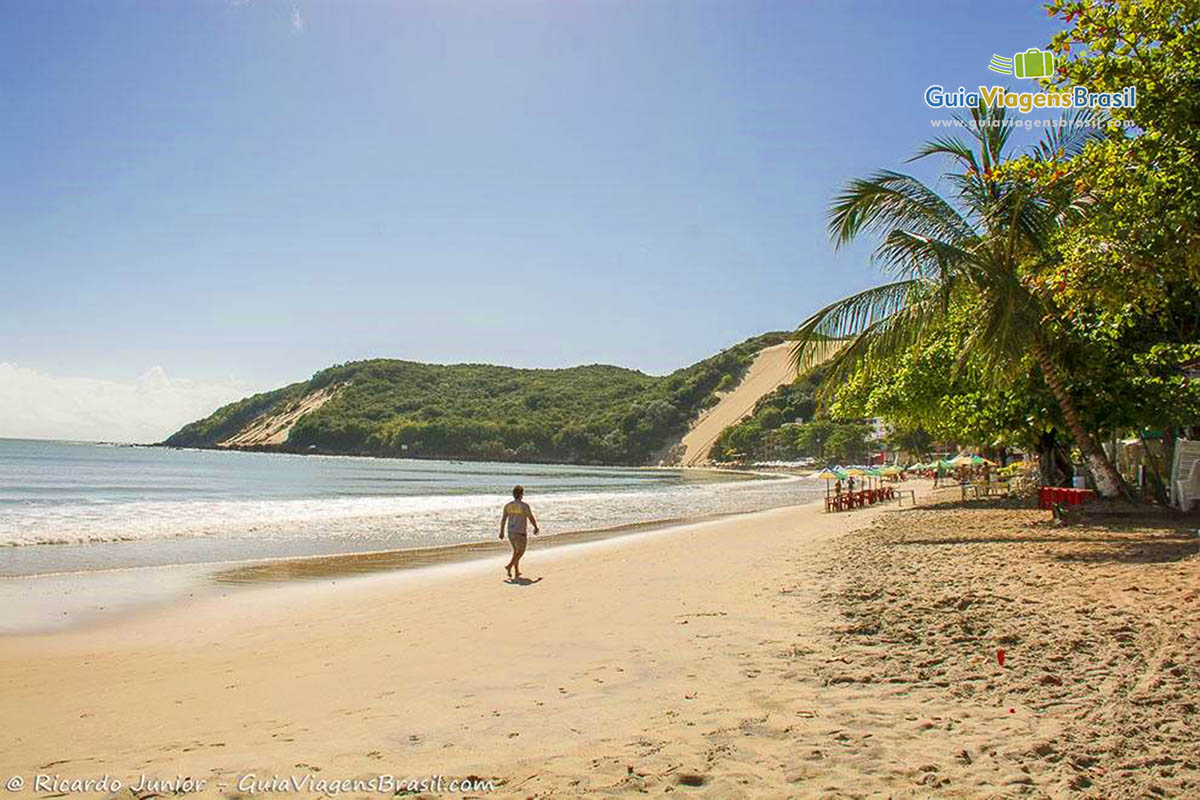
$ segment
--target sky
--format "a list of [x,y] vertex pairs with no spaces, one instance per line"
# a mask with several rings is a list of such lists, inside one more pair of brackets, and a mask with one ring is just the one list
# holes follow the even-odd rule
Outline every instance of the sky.
[[1046,44],[1057,24],[1034,2],[773,2],[689,0],[394,0],[212,0],[164,3],[21,0],[6,3],[0,41],[0,435],[150,441],[236,397],[306,378],[332,363],[374,357],[546,367],[609,362],[661,375],[755,334],[795,326],[819,306],[873,283],[869,241],[835,252],[825,231],[827,204],[846,181],[878,169],[934,170],[904,163],[941,116],[922,101],[926,86],[994,84],[988,58]]

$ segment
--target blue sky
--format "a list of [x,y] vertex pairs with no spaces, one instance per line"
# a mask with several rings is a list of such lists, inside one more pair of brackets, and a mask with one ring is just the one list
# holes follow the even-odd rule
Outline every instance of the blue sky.
[[604,361],[664,373],[763,330],[792,327],[817,306],[872,282],[865,245],[835,254],[824,230],[828,200],[846,180],[880,167],[898,168],[931,131],[925,86],[994,83],[987,59],[1047,42],[1056,24],[1038,3],[726,2],[648,0],[468,2],[49,2],[8,2],[0,35],[0,269],[0,362],[46,379],[131,382],[156,367],[170,379],[236,394],[301,379],[334,362],[377,356],[554,367]]

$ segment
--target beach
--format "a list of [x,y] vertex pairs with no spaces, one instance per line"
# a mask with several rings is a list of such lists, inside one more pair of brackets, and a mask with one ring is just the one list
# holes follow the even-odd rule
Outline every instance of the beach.
[[503,544],[493,538],[499,512],[516,483],[529,486],[546,543],[566,543],[669,523],[793,505],[817,498],[825,491],[822,483],[797,477],[734,471],[392,459],[98,446],[94,444],[0,439],[0,608],[0,635],[86,625],[142,608],[263,581],[337,577],[467,559]]
[[1080,523],[1063,533],[1049,527],[1049,513],[950,503],[909,509],[879,506],[847,514],[824,514],[817,504],[769,510],[540,551],[535,538],[524,566],[528,583],[505,583],[500,560],[218,594],[75,630],[5,638],[0,655],[0,714],[11,721],[0,747],[0,774],[85,779],[109,775],[125,783],[189,779],[206,794],[247,795],[264,779],[478,778],[494,781],[495,792],[465,792],[470,796],[557,797],[675,792],[711,797],[1189,796],[1200,790],[1200,754],[1195,743],[1200,564],[1193,535],[1168,521],[1156,528]]

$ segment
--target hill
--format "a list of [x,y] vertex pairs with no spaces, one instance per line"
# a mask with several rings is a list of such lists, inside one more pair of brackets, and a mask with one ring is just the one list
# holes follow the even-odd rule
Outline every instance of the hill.
[[652,462],[682,436],[699,414],[719,401],[721,392],[736,388],[761,350],[786,341],[786,333],[777,332],[751,338],[703,361],[661,377],[615,366],[593,365],[559,369],[524,369],[482,364],[435,365],[386,358],[342,364],[317,372],[311,379],[239,400],[180,430],[161,443],[165,446],[272,450],[290,452],[607,464],[643,464]]

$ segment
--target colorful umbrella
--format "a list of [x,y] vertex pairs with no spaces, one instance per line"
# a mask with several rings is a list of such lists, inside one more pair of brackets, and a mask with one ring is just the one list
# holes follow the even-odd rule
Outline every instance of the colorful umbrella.
[[821,479],[825,479],[827,483],[827,497],[830,492],[829,481],[834,479],[839,480],[845,480],[846,474],[837,468],[829,469],[828,468],[819,472],[813,473],[810,477]]

